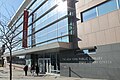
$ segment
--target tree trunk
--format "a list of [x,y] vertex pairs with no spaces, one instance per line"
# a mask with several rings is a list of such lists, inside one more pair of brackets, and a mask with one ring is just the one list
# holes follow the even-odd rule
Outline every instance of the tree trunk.
[[10,80],[12,80],[12,50],[10,50]]
[[4,67],[4,60],[2,56],[2,67]]

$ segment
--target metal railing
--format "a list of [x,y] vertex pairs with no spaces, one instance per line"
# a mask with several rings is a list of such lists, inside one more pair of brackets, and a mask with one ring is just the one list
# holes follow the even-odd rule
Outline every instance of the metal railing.
[[71,69],[71,67],[69,67],[69,77],[73,76],[72,75],[72,73],[79,77],[79,78],[83,78],[81,76]]

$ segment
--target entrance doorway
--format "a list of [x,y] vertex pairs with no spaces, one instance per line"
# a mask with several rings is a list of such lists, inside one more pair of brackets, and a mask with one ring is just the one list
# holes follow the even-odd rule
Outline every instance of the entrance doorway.
[[45,73],[52,75],[60,75],[60,62],[59,57],[57,53],[48,53],[50,54],[39,55],[38,62],[39,70],[41,74],[47,74]]
[[47,73],[51,73],[51,59],[49,58],[39,58],[38,60],[38,64],[40,73],[44,74]]

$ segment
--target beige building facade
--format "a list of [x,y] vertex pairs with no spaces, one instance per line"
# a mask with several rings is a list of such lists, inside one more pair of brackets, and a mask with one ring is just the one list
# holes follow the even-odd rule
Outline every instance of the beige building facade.
[[[64,54],[64,57],[65,61],[62,61],[65,63],[61,63],[61,66],[64,66],[64,65],[68,66],[71,72],[69,72],[68,71],[69,75],[65,74],[65,72],[67,73],[66,69],[63,67],[62,68],[61,73],[62,75],[71,76],[75,76],[79,77],[103,79],[112,80],[119,80],[120,78],[119,76],[120,72],[120,64],[119,60],[120,52],[120,0],[77,0],[76,3],[76,18],[79,20],[75,23],[77,23],[77,34],[78,42],[77,40],[78,49],[75,49],[74,54],[68,52],[68,54]],[[69,58],[68,56],[69,54]]]
[[79,0],[76,5],[77,14],[77,18],[80,18],[80,19],[77,23],[78,34],[78,38],[82,39],[80,40],[82,41],[78,41],[78,46],[81,48],[93,47],[94,46],[104,45],[116,43],[120,43],[120,34],[119,36],[120,32],[120,10],[118,9],[114,11],[112,11],[108,13],[89,20],[85,22],[81,22],[81,19],[80,13],[86,10],[99,4],[101,4],[106,1],[108,0]]

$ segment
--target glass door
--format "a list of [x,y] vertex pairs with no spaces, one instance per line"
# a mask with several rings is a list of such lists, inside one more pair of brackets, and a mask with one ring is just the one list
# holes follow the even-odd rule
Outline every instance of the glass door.
[[51,73],[51,62],[50,58],[39,58],[38,61],[39,69],[40,73],[46,74],[44,73]]

